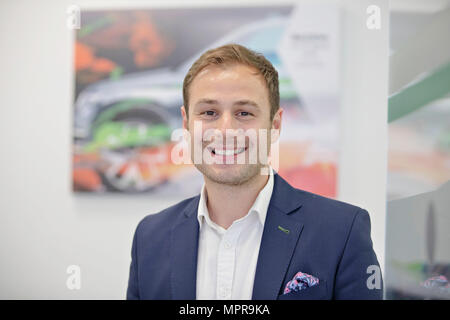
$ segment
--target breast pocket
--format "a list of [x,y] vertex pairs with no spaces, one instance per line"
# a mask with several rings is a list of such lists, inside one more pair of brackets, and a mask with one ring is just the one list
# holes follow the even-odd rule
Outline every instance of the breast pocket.
[[325,280],[320,280],[319,284],[299,291],[291,292],[287,294],[283,294],[278,296],[277,300],[328,300],[327,295],[327,284]]

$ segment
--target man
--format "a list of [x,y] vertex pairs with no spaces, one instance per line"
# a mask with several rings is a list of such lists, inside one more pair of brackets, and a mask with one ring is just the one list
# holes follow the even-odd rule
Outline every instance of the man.
[[[259,54],[237,44],[230,44],[205,52],[192,66],[185,78],[183,86],[184,104],[181,108],[183,127],[195,138],[190,140],[191,157],[196,167],[204,176],[204,183],[200,195],[185,200],[158,213],[146,217],[139,223],[134,236],[127,299],[382,299],[382,282],[380,272],[379,279],[369,279],[372,275],[368,270],[379,270],[377,258],[373,250],[370,235],[370,220],[367,211],[360,208],[293,188],[268,165],[267,159],[274,136],[281,128],[283,110],[279,105],[278,74],[269,61]],[[242,137],[242,131],[249,132],[261,133],[255,137],[249,134]],[[251,153],[256,150],[257,161],[250,161]],[[241,133],[230,138],[229,131]]]

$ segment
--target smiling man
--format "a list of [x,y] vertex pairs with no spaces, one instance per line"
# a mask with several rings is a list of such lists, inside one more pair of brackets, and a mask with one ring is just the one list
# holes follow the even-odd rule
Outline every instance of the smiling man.
[[185,78],[183,86],[184,104],[181,108],[183,126],[192,137],[190,146],[193,164],[204,175],[204,184],[199,195],[181,202],[158,213],[147,216],[139,223],[134,236],[127,299],[382,299],[382,278],[370,236],[370,220],[367,211],[360,208],[293,188],[270,167],[267,160],[270,156],[272,143],[281,129],[283,110],[279,104],[278,73],[265,57],[237,44],[230,44],[206,52],[193,64]]

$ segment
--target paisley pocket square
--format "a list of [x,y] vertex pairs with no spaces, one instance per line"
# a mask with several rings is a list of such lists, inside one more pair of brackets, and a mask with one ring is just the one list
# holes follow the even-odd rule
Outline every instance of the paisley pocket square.
[[284,290],[283,294],[287,294],[291,292],[294,292],[306,289],[307,288],[315,286],[319,284],[319,279],[313,276],[306,273],[300,272],[298,272],[293,278],[292,280],[288,282]]

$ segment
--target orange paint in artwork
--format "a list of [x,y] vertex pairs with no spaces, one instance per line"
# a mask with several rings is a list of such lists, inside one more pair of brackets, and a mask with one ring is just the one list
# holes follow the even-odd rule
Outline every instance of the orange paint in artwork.
[[156,65],[166,52],[164,42],[147,15],[142,13],[136,15],[137,22],[132,27],[129,43],[129,47],[135,53],[134,55],[135,65],[142,67],[146,67]]
[[103,58],[98,58],[92,63],[91,68],[92,70],[96,72],[104,73],[108,73],[112,71],[115,67],[115,64],[110,60]]
[[94,56],[91,48],[90,47],[79,42],[76,42],[75,47],[75,70],[78,71],[83,69],[87,69],[92,63],[94,59]]
[[128,169],[130,165],[130,163],[126,163],[122,164],[122,165],[118,171],[118,172],[122,177],[125,174]]
[[337,170],[335,165],[331,163],[315,163],[311,165],[300,165],[286,169],[280,168],[279,174],[289,182],[294,187],[307,191],[319,194],[323,196],[335,198],[336,194]]
[[92,48],[80,42],[76,42],[75,49],[75,70],[77,71],[84,70],[88,70],[99,73],[108,73],[112,71],[116,66],[114,62],[106,58],[96,57],[94,53]]
[[79,189],[88,190],[92,191],[100,188],[102,183],[101,179],[97,173],[93,169],[87,168],[74,168],[73,171],[73,181],[75,189]]

